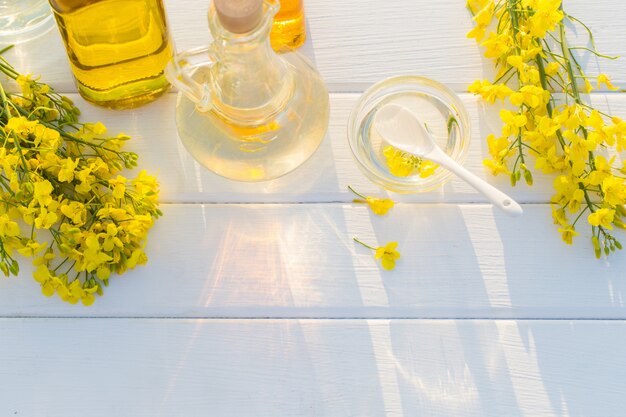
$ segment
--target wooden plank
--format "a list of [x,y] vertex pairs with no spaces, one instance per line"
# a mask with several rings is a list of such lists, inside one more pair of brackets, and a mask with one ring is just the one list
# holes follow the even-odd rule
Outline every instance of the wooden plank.
[[[355,162],[348,144],[346,133],[349,114],[357,99],[359,94],[331,94],[331,116],[327,137],[312,158],[294,172],[276,180],[262,183],[241,183],[228,180],[211,173],[195,162],[178,139],[175,122],[173,118],[175,97],[171,95],[140,109],[124,113],[97,108],[89,105],[74,94],[72,98],[84,109],[83,120],[88,121],[102,120],[113,134],[122,131],[134,137],[127,147],[140,155],[140,167],[158,175],[162,185],[162,201],[170,202],[350,202],[354,197],[347,189],[348,184],[363,192],[381,195],[381,190],[367,179],[360,171]],[[535,175],[535,185],[531,188],[522,183],[515,187],[511,187],[507,176],[493,177],[483,165],[483,161],[488,155],[486,136],[490,133],[498,134],[501,128],[501,122],[498,116],[501,105],[486,105],[470,94],[461,94],[471,119],[472,131],[471,143],[465,165],[468,169],[497,186],[521,202],[530,203],[548,203],[553,193],[553,176]],[[461,180],[455,178],[443,187],[430,192],[407,195],[394,194],[392,198],[407,202],[486,202],[485,198]],[[616,94],[592,95],[592,104],[626,120],[626,95]]]
[[438,321],[391,320],[160,320],[0,319],[0,415],[63,417],[242,416],[438,416],[498,417],[505,416],[555,417],[560,416],[619,417],[626,406],[626,361],[622,348],[626,340],[626,323],[622,321]]
[[[0,316],[200,317],[393,318],[626,318],[626,307],[624,303],[626,259],[623,253],[617,253],[607,261],[594,259],[588,231],[581,225],[575,246],[569,247],[562,242],[550,217],[550,207],[543,205],[525,205],[523,218],[511,219],[487,205],[400,204],[384,217],[373,216],[365,206],[353,204],[256,204],[233,205],[212,204],[208,205],[165,205],[165,214],[152,231],[147,249],[149,263],[111,281],[105,295],[89,308],[74,306],[43,297],[25,262],[20,277],[0,280]],[[394,271],[384,271],[375,260],[372,252],[352,241],[353,235],[374,246],[397,240],[402,257]],[[616,232],[625,244],[624,233]]]
[[[360,91],[375,82],[393,75],[414,74],[426,76],[447,84],[458,91],[466,91],[468,85],[475,79],[493,75],[492,65],[482,58],[480,48],[465,35],[472,27],[471,17],[461,0],[449,0],[424,3],[411,0],[398,0],[391,2],[372,0],[339,1],[333,0],[305,1],[308,30],[308,39],[302,50],[318,68],[332,91],[339,92]],[[63,92],[77,91],[71,79],[65,52],[57,30],[53,29],[46,36],[19,46],[7,54],[10,61],[24,71],[41,74]],[[565,7],[570,13],[581,18],[594,32],[599,49],[609,55],[626,55],[626,28],[622,23],[626,18],[626,10],[620,0],[601,0],[591,3],[580,1],[565,1]],[[209,37],[206,20],[207,0],[165,0],[174,39],[180,51],[208,44]],[[605,72],[611,74],[616,82],[626,85],[626,72],[623,60],[612,61],[595,59],[590,53],[584,52],[578,57],[590,75]],[[587,45],[584,30],[578,29],[571,36],[571,44]]]

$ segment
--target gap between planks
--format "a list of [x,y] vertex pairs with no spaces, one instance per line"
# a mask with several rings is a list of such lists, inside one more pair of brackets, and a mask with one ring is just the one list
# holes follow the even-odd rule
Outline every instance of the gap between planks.
[[0,320],[120,320],[131,320],[152,321],[156,320],[187,321],[253,321],[262,322],[285,321],[311,322],[338,321],[354,322],[361,321],[391,321],[440,322],[457,321],[480,322],[563,322],[574,321],[578,323],[607,321],[616,322],[626,322],[625,318],[605,317],[590,318],[584,317],[577,318],[573,317],[560,318],[556,317],[511,317],[507,318],[482,316],[474,317],[465,317],[459,316],[441,317],[437,316],[429,317],[393,317],[361,317],[357,316],[349,317],[304,317],[292,316],[288,317],[256,316],[244,316],[240,317],[230,316],[127,316],[54,316],[34,315],[8,316],[0,315]]

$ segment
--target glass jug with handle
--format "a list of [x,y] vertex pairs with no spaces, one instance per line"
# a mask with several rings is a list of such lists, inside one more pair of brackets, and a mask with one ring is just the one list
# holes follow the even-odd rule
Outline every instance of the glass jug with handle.
[[166,69],[167,78],[180,90],[176,107],[176,121],[180,139],[194,158],[208,169],[226,178],[243,181],[269,180],[284,175],[304,163],[315,151],[324,138],[328,123],[329,112],[328,91],[317,72],[298,51],[277,55],[271,48],[269,38],[273,17],[280,6],[277,0],[214,0],[209,10],[209,25],[213,38],[212,44],[206,47],[177,54]]

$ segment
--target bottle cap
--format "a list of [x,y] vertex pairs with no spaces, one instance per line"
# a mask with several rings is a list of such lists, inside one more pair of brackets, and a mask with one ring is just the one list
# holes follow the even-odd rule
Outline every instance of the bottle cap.
[[263,15],[263,0],[213,0],[214,4],[220,23],[229,31],[235,33],[243,33],[248,32],[256,27],[260,21]]

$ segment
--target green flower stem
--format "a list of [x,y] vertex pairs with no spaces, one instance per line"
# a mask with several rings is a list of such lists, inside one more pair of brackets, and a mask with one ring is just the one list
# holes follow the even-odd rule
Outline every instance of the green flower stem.
[[10,118],[10,113],[9,104],[4,88],[0,82],[0,96],[2,100],[3,107],[3,111],[1,115],[6,113],[7,117],[7,119]]
[[519,159],[521,160],[521,163],[525,165],[525,161],[523,152],[522,141],[521,129],[520,127],[519,132],[516,138],[518,150]]
[[367,248],[372,249],[370,250],[375,250],[377,249],[373,247],[369,245],[368,245],[360,240],[356,237],[353,237],[353,240]]
[[596,46],[595,45],[595,40],[593,36],[593,34],[590,28],[583,22],[577,18],[571,15],[566,13],[561,9],[566,17],[572,21],[579,23],[587,32],[592,46],[595,50]]
[[[573,97],[576,103],[580,105],[582,102],[576,81],[571,63],[571,53],[567,43],[564,25],[562,23],[559,25],[560,43],[562,52],[565,58],[566,68],[570,79],[570,83],[572,90],[571,96]],[[579,185],[583,191],[586,202],[591,212],[595,212],[593,205],[589,196],[588,191],[584,185],[579,183]],[[594,156],[592,152],[589,152],[590,165],[593,170],[595,167]],[[587,139],[587,129],[581,128],[584,138]],[[604,197],[602,192],[599,192],[600,196]]]
[[584,107],[591,110],[595,110],[600,114],[608,118],[609,118],[613,117],[609,114],[605,112],[594,108],[586,103],[582,102],[580,104]]
[[[538,67],[538,71],[540,76],[540,81],[543,89],[549,92],[549,87],[547,83],[547,76],[543,62],[543,58],[538,54],[535,59]],[[565,141],[562,135],[562,133],[559,128],[556,133],[558,139],[562,149],[566,148],[565,147]],[[549,117],[553,116],[552,95],[551,93],[551,98],[546,105]]]
[[13,48],[15,46],[13,45],[9,45],[0,50],[0,55],[1,55],[5,52]]
[[353,189],[350,184],[349,186],[348,184],[348,189],[356,195],[365,200],[367,199],[367,197]]
[[[0,71],[7,75],[9,77],[13,79],[16,79],[19,75],[19,73],[12,68],[3,58],[0,58]],[[8,47],[3,49],[0,53],[0,54],[9,49],[12,48],[12,45]]]
[[594,50],[586,47],[569,47],[570,51],[573,50],[585,50],[592,53],[598,57],[599,57],[611,60],[615,60],[619,58],[619,56],[611,56],[602,54],[597,51]]
[[[516,39],[519,31],[518,26],[519,26],[516,6],[517,0],[508,0],[507,5],[508,12],[511,19],[511,25],[513,30],[514,38]],[[517,162],[521,160],[521,163],[525,165],[525,160],[523,150],[522,141],[521,128],[520,128],[516,137],[516,142],[518,150],[518,158],[514,164],[513,171],[515,172],[517,168]],[[515,45],[518,56],[521,50],[517,42],[516,41]],[[515,70],[518,76],[518,80],[520,79],[520,75],[519,70]]]
[[565,29],[563,24],[559,24],[560,43],[561,49],[563,54],[566,65],[566,69],[568,73],[570,80],[570,84],[572,89],[572,93],[571,95],[574,99],[576,103],[581,103],[580,95],[571,63],[571,53],[567,44]]
[[[511,23],[515,41],[519,31],[518,25],[519,26],[517,15],[517,9],[515,9],[516,4],[518,0],[508,0],[507,5],[508,13],[511,19]],[[516,41],[516,50],[519,56],[520,48]]]
[[580,212],[576,218],[572,223],[572,226],[575,226],[576,224],[589,207],[584,207]]

